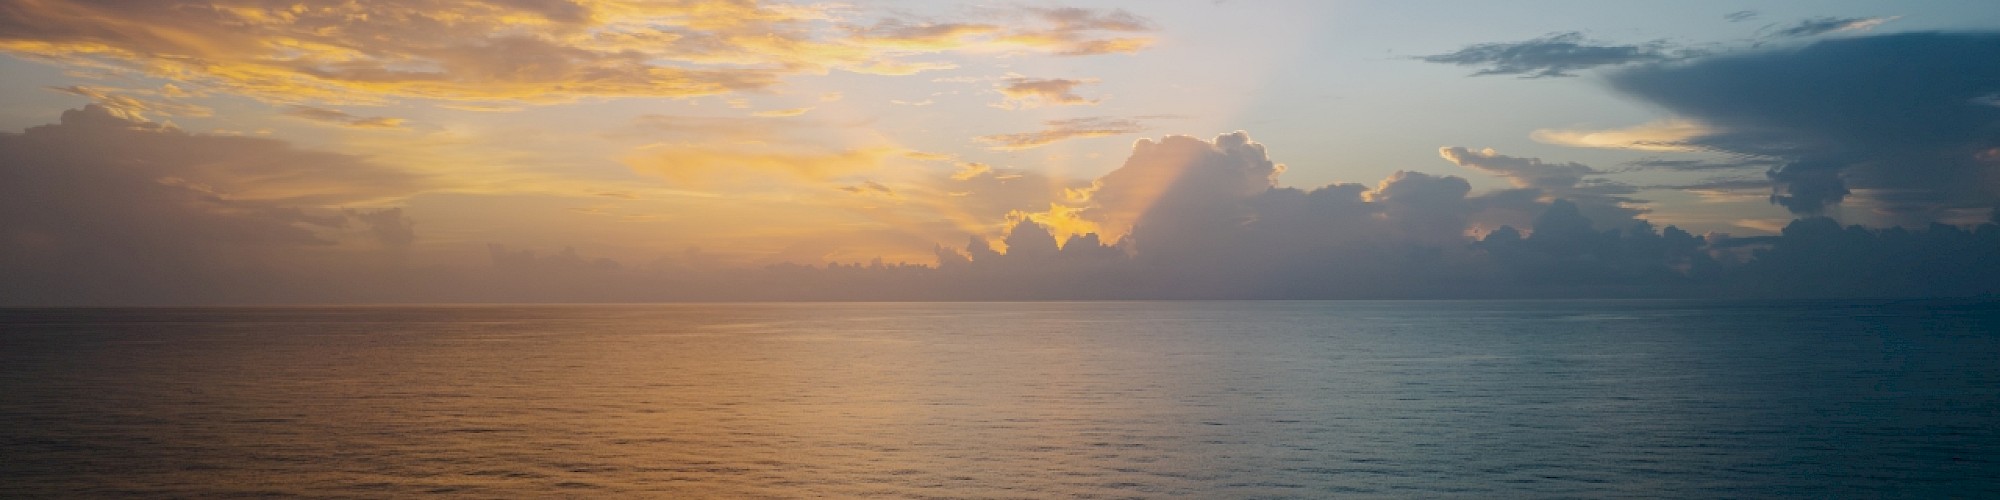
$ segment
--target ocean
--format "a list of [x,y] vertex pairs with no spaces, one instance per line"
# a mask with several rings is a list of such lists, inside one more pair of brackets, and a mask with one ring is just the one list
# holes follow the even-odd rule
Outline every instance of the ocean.
[[0,309],[0,497],[303,497],[1046,498],[1429,498],[2000,497],[2000,303],[1973,301],[1604,301],[910,303],[390,306],[258,308]]

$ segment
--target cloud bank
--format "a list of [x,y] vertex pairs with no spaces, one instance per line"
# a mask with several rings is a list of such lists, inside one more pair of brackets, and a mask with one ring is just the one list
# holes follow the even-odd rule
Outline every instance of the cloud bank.
[[[404,196],[431,185],[427,179],[352,156],[303,150],[272,139],[192,134],[158,124],[128,120],[101,106],[65,111],[60,122],[0,136],[0,248],[0,304],[53,303],[62,304],[196,302],[313,301],[358,294],[375,295],[389,288],[390,266],[417,237],[411,222],[397,209],[348,209],[341,206]],[[365,290],[328,288],[342,282]]]
[[1401,170],[1373,184],[1339,183],[1307,188],[1283,186],[1285,167],[1242,131],[1205,139],[1174,135],[1139,141],[1120,167],[1083,185],[967,163],[933,181],[894,186],[869,180],[846,186],[846,194],[912,201],[947,195],[976,218],[1014,220],[1001,237],[963,236],[965,243],[935,247],[935,263],[795,263],[754,268],[730,267],[695,249],[640,264],[593,258],[571,249],[551,254],[489,245],[486,262],[415,266],[407,257],[425,227],[396,209],[342,207],[418,190],[427,180],[350,156],[301,150],[276,140],[194,134],[123,118],[97,106],[67,112],[60,123],[0,136],[5,182],[0,188],[0,304],[32,305],[338,302],[460,302],[739,300],[961,300],[1635,297],[1967,296],[2000,293],[2000,224],[1932,225],[1916,229],[1844,227],[1828,218],[1801,218],[1773,237],[1699,235],[1642,221],[1628,186],[1603,180],[1607,172],[1588,166],[1458,147],[1441,148],[1439,156],[1469,173],[1501,177],[1512,186],[1481,192],[1463,177]]

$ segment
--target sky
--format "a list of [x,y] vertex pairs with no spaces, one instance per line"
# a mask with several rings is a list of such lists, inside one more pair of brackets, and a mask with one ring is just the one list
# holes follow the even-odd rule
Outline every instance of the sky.
[[1958,296],[2000,293],[2000,11],[1985,2],[1346,2],[1316,1],[803,3],[691,0],[154,1],[0,0],[0,305],[62,305],[521,301],[1592,297],[1601,296]]

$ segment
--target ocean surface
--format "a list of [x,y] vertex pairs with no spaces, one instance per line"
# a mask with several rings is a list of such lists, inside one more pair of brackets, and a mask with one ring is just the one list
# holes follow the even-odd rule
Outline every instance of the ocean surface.
[[483,498],[624,497],[1153,498],[1383,497],[1424,498],[2000,497],[2000,303],[1946,302],[1432,301],[1428,302],[1181,302],[319,307],[315,308],[0,309],[0,497],[455,496]]

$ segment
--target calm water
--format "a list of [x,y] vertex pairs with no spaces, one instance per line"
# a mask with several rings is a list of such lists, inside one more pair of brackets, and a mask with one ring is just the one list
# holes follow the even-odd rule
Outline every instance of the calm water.
[[1994,497],[2000,488],[2000,305],[1957,303],[1726,303],[1605,301],[1601,302],[1240,302],[383,307],[196,309],[0,310],[0,496],[151,496],[296,495],[372,498],[429,493],[482,497],[617,496],[736,497],[1692,497]]

